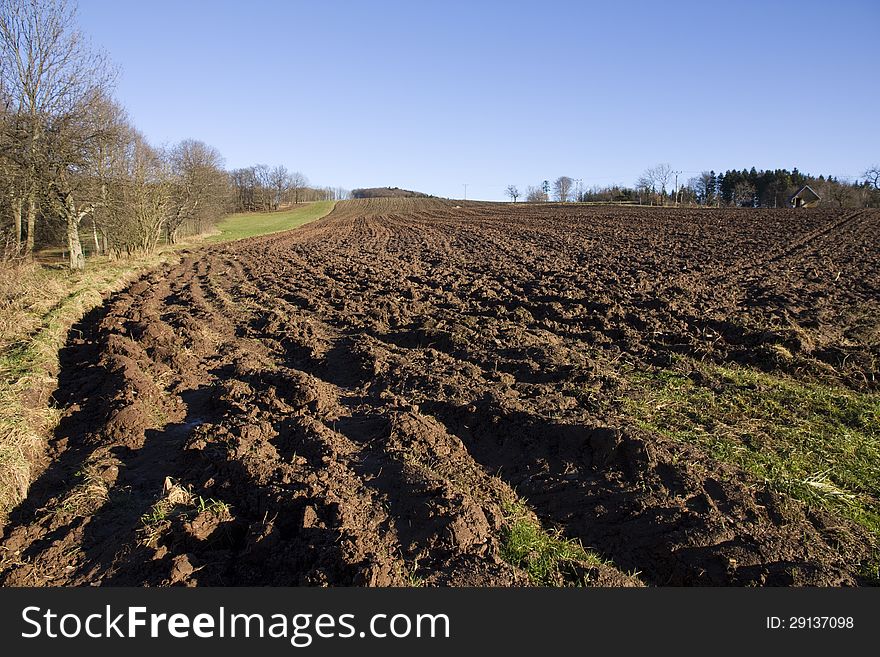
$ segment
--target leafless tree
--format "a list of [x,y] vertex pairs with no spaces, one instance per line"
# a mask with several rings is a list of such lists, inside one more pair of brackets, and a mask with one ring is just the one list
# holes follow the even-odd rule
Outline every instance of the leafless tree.
[[237,169],[230,172],[230,178],[235,197],[235,209],[239,211],[252,211],[257,209],[257,192],[258,184],[254,167],[248,167]]
[[7,235],[4,227],[0,227],[0,237],[3,241],[3,251],[0,255],[7,257],[18,257],[21,248],[23,233],[23,180],[22,173],[15,156],[15,150],[21,145],[16,138],[18,117],[7,110],[10,105],[8,97],[0,85],[0,200],[0,216],[8,201],[11,219],[11,230]]
[[225,199],[227,195],[227,177],[223,169],[223,158],[217,150],[200,141],[192,140],[184,140],[167,154],[171,177],[170,190],[169,212],[166,227],[169,242],[176,243],[181,230],[186,224],[190,225],[191,233],[202,233],[222,212]]
[[693,191],[693,193],[702,204],[702,200],[705,189],[703,185],[700,177],[696,176],[690,178],[686,183],[686,187]]
[[70,268],[74,270],[82,269],[85,263],[80,238],[80,225],[84,218],[92,213],[101,202],[100,195],[91,172],[103,146],[118,139],[118,126],[105,111],[106,106],[105,97],[100,90],[93,90],[89,95],[81,98],[79,103],[62,115],[51,118],[47,125],[47,139],[48,147],[45,153],[44,182],[49,208],[62,222],[66,233]]
[[297,171],[290,174],[290,188],[294,197],[294,203],[300,203],[302,190],[309,184],[305,175]]
[[260,209],[264,211],[268,211],[272,209],[272,195],[271,168],[264,164],[259,164],[254,167],[254,173],[257,185],[256,189],[257,193],[257,203]]
[[94,158],[95,170],[86,180],[96,180],[99,202],[92,215],[96,246],[98,242],[97,230],[101,233],[104,252],[117,255],[154,251],[164,232],[169,242],[175,242],[184,226],[193,232],[200,232],[223,211],[227,192],[227,174],[222,170],[223,160],[216,150],[199,141],[185,140],[169,150],[160,151],[150,146],[139,132],[131,126],[122,109],[108,100],[104,106],[105,124],[116,124],[116,140],[102,143],[100,157]]
[[660,204],[665,199],[668,185],[672,176],[672,170],[670,164],[659,164],[646,170],[640,178],[637,184],[642,189],[649,190],[654,194],[660,194]]
[[85,176],[90,176],[97,188],[97,193],[92,195],[99,201],[90,215],[95,251],[101,253],[107,253],[117,242],[118,233],[122,232],[121,227],[122,219],[120,215],[124,208],[115,206],[116,193],[125,180],[127,175],[124,164],[127,149],[133,140],[136,133],[122,107],[108,97],[95,100],[94,110],[103,114],[103,124],[108,127],[112,126],[112,139],[104,139],[97,144],[97,150],[91,161],[91,166]]
[[821,196],[828,198],[841,208],[848,207],[855,207],[859,201],[856,188],[847,180],[828,179],[821,187],[822,191]]
[[665,196],[669,183],[672,177],[672,171],[671,167],[668,163],[656,165],[653,169],[653,176],[660,189],[661,196]]
[[880,165],[875,165],[870,167],[864,172],[864,176],[867,182],[872,185],[875,190],[880,190]]
[[515,203],[520,195],[517,185],[509,185],[506,189],[506,195]]
[[160,153],[150,146],[141,135],[137,135],[129,152],[127,178],[123,187],[125,204],[129,212],[130,231],[133,238],[133,248],[144,253],[154,251],[161,237],[169,211],[171,192],[171,172],[168,163],[162,159]]
[[554,181],[553,186],[555,196],[559,202],[568,202],[574,181],[569,177],[565,176],[561,176]]
[[33,252],[36,219],[38,215],[41,189],[47,191],[51,206],[65,221],[71,268],[78,269],[84,265],[78,234],[79,223],[94,207],[77,199],[75,177],[104,134],[90,108],[94,100],[101,97],[114,77],[103,55],[87,48],[75,24],[75,8],[66,0],[0,0],[0,79],[11,104],[10,111],[19,117],[15,153],[23,181],[21,200],[26,204],[27,223],[26,252]]
[[542,202],[546,202],[548,198],[547,194],[542,187],[528,186],[526,196],[526,201],[533,203]]
[[288,173],[287,169],[282,166],[271,168],[265,165],[257,165],[253,167],[234,170],[229,174],[235,209],[242,211],[269,210],[275,209],[282,201],[298,203],[305,201],[325,200],[333,198],[338,192],[329,188],[310,188],[307,177],[299,172]]
[[270,182],[273,194],[272,199],[273,209],[277,210],[280,204],[284,201],[284,197],[290,187],[290,175],[284,165],[278,165],[271,170],[270,175]]
[[639,203],[642,204],[642,198],[646,199],[649,205],[653,205],[656,192],[654,185],[656,184],[647,171],[636,181],[636,187],[639,192]]

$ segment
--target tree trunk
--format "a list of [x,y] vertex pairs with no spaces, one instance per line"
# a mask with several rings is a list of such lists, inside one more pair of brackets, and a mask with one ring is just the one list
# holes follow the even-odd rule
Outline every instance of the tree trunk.
[[79,222],[76,213],[71,213],[66,216],[67,230],[67,238],[69,254],[69,265],[71,270],[83,270],[85,261],[80,240],[79,231]]
[[80,271],[84,269],[85,265],[85,260],[80,239],[79,226],[83,218],[93,210],[93,208],[83,211],[77,209],[72,193],[68,193],[65,197],[59,208],[64,217],[66,225],[67,242],[69,254],[69,266],[72,271]]
[[100,256],[101,252],[96,222],[93,219],[92,223],[93,231],[93,236],[95,248],[95,254]]
[[15,252],[17,256],[20,252],[22,243],[22,222],[23,200],[20,196],[17,196],[13,202],[13,217],[15,236]]
[[26,246],[25,251],[28,256],[32,256],[33,254],[35,242],[35,229],[37,209],[36,196],[35,190],[30,190],[28,197],[27,224]]

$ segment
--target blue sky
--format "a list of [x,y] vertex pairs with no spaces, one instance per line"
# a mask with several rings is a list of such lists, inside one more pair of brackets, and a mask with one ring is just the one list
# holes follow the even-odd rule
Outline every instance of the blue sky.
[[645,168],[663,162],[688,173],[705,169],[798,167],[803,171],[853,177],[880,160],[880,85],[877,74],[880,4],[877,0],[696,2],[621,0],[614,2],[457,2],[345,2],[153,0],[146,2],[80,0],[79,25],[121,70],[116,93],[138,128],[156,145],[197,137],[221,150],[230,168],[265,162],[304,172],[314,184],[347,187],[394,185],[442,196],[461,197],[468,182],[468,198],[501,199],[507,184],[530,185],[562,175],[583,179],[585,185],[633,182]]

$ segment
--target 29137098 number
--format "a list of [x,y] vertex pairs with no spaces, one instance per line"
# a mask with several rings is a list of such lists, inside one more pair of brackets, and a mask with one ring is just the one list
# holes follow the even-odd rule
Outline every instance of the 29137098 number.
[[850,629],[854,627],[854,617],[819,616],[802,617],[794,616],[789,618],[789,629]]
[[775,616],[768,616],[766,619],[766,625],[767,629],[854,629],[854,618],[850,616],[793,616],[786,618]]

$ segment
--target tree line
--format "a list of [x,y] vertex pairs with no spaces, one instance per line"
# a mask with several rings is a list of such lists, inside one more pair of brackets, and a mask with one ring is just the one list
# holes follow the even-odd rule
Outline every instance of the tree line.
[[339,198],[345,190],[310,187],[302,173],[288,173],[285,167],[258,166],[227,172],[219,150],[193,138],[162,148],[149,144],[112,95],[116,73],[104,53],[91,49],[76,24],[76,8],[71,0],[0,0],[0,247],[5,258],[32,257],[39,245],[64,244],[71,270],[84,268],[85,250],[117,257],[153,251],[162,240],[172,244],[184,236],[206,232],[227,212],[239,210],[273,210],[286,203]]
[[[554,181],[544,180],[540,185],[528,186],[524,196],[527,202],[601,202],[649,205],[691,205],[735,207],[788,207],[791,197],[807,184],[822,197],[824,204],[840,207],[880,207],[880,165],[867,168],[860,180],[848,181],[832,176],[804,174],[797,169],[760,170],[756,168],[721,172],[705,171],[684,181],[683,172],[673,170],[669,164],[660,164],[645,170],[632,187],[618,184],[580,189],[579,182],[567,176],[561,176]],[[517,185],[508,185],[506,195],[514,202],[523,195]]]
[[396,187],[380,187],[378,188],[358,188],[352,190],[350,196],[354,199],[383,198],[429,198],[428,194]]
[[862,180],[848,181],[832,176],[803,174],[796,167],[790,171],[786,169],[760,170],[753,167],[748,170],[730,170],[717,174],[713,171],[705,171],[689,180],[683,190],[683,196],[676,200],[710,206],[717,205],[744,207],[787,207],[792,196],[806,184],[822,197],[824,204],[840,207],[877,207],[880,203],[880,189],[875,176],[873,184],[869,177],[871,170],[866,171]]
[[284,206],[306,202],[347,199],[350,195],[349,191],[338,187],[314,187],[309,185],[308,178],[300,172],[290,172],[282,165],[272,167],[262,164],[236,169],[229,172],[232,210],[237,212],[274,211]]

